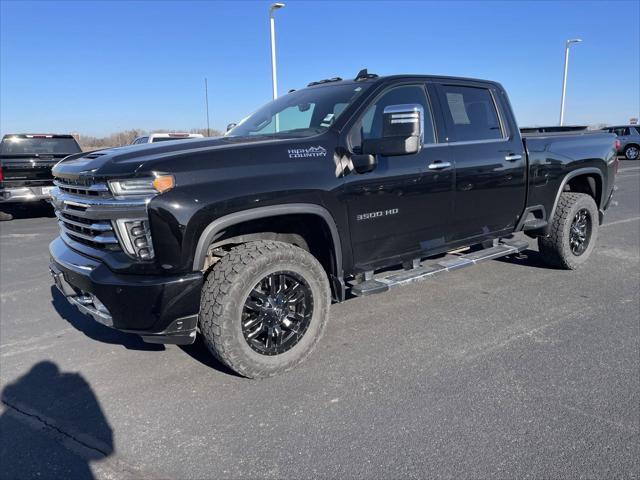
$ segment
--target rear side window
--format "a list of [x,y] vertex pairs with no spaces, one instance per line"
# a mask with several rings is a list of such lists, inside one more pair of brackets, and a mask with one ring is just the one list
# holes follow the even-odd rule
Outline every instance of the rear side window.
[[445,112],[451,121],[455,141],[472,141],[500,139],[504,136],[500,126],[499,118],[493,98],[489,90],[484,88],[449,85],[442,85],[445,98]]
[[175,136],[171,137],[154,137],[152,141],[152,143],[162,142],[166,141],[183,140],[191,138],[192,137],[184,136],[182,137],[178,136]]

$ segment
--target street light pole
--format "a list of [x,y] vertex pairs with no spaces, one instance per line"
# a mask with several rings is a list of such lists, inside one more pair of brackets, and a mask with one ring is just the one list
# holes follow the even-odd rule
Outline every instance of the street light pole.
[[566,86],[568,70],[569,53],[570,45],[576,43],[582,42],[582,39],[571,39],[566,41],[565,48],[565,56],[564,67],[563,80],[561,101],[560,112],[560,116],[559,125],[563,127],[564,119],[565,98],[566,94]]
[[274,3],[270,5],[269,11],[270,31],[271,55],[272,85],[272,92],[274,101],[277,97],[277,86],[276,63],[275,36],[275,22],[273,14],[274,11],[284,7],[286,5],[283,3]]
[[210,135],[209,111],[208,92],[208,84],[206,76],[204,79],[205,89],[205,106],[206,110],[207,130],[207,137],[211,136]]

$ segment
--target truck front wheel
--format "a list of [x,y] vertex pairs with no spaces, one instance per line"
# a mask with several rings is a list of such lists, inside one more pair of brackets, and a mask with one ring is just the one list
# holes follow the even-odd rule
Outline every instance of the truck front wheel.
[[587,260],[594,248],[597,239],[599,224],[598,210],[594,200],[590,195],[580,193],[562,192],[555,213],[550,226],[549,235],[538,239],[539,250],[545,263],[553,267],[573,270],[577,268]]
[[251,378],[269,377],[291,369],[304,360],[311,352],[323,334],[327,321],[330,302],[330,289],[326,273],[316,258],[304,250],[293,245],[276,241],[257,241],[240,245],[232,249],[214,265],[206,278],[201,297],[200,326],[207,347],[221,361],[239,374]]

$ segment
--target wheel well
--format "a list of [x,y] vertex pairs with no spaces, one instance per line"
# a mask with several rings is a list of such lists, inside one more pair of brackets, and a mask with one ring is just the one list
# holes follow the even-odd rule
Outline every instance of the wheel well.
[[255,219],[232,225],[224,229],[223,233],[209,246],[205,268],[206,269],[215,263],[219,257],[235,245],[260,240],[275,240],[296,245],[312,254],[321,264],[329,276],[337,274],[336,254],[330,229],[322,217],[314,214],[299,214],[295,213]]
[[602,193],[601,176],[594,174],[582,174],[584,175],[579,175],[572,178],[565,184],[564,191],[568,191],[587,194],[593,197],[599,209]]
[[632,146],[638,148],[640,148],[640,145],[639,145],[635,143],[627,143],[623,149],[623,153],[628,147]]

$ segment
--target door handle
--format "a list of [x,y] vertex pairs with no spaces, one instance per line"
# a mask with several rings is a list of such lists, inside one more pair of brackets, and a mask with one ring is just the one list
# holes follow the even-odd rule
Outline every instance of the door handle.
[[451,167],[451,163],[450,162],[440,161],[436,161],[428,165],[428,169],[431,170],[439,170]]
[[516,161],[522,159],[522,155],[516,154],[509,154],[505,156],[505,160],[511,162]]

